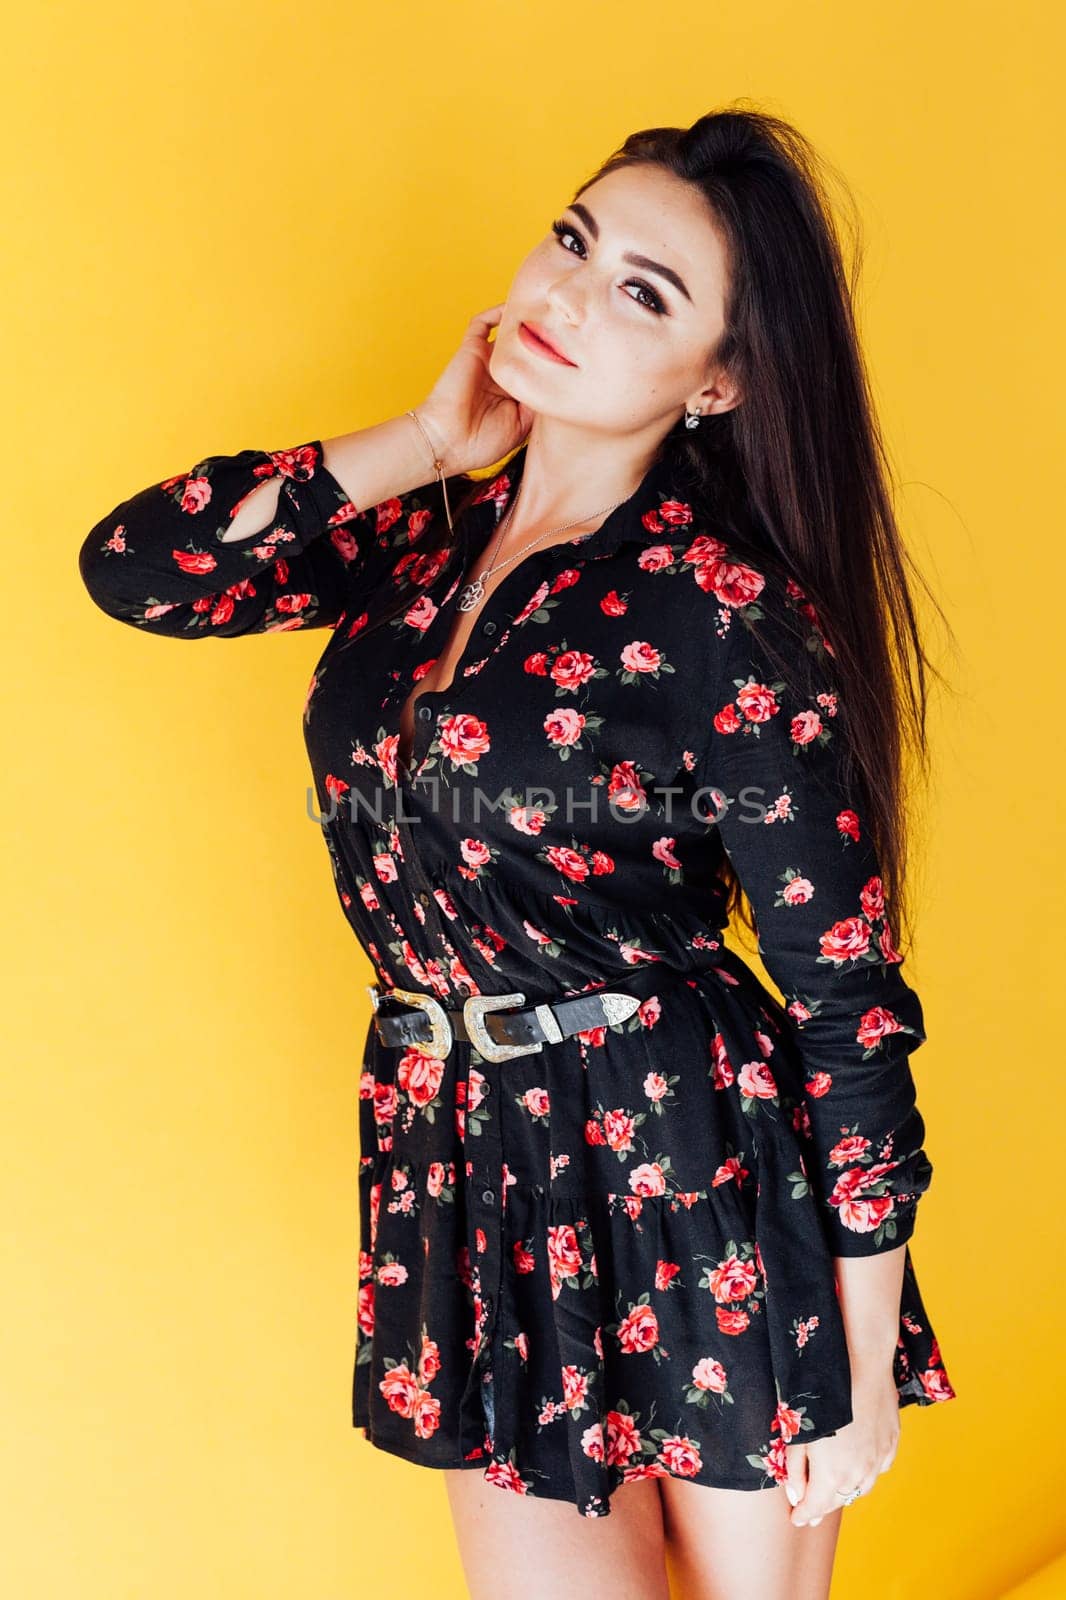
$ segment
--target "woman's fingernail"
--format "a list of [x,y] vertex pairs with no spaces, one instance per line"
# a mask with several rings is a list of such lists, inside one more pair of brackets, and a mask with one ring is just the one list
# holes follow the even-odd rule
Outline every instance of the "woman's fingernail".
[[810,1523],[811,1526],[816,1526],[820,1524],[822,1517],[817,1517],[819,1518],[812,1519]]

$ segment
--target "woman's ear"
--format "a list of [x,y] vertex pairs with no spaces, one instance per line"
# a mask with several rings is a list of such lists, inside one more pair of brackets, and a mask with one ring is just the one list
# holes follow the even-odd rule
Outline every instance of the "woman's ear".
[[739,385],[725,373],[719,373],[713,382],[706,386],[688,402],[688,410],[706,415],[723,413],[734,408],[742,402],[743,395]]

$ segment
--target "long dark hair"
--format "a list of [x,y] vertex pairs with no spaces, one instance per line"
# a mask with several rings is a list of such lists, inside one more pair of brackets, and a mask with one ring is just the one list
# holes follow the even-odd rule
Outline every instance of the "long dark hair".
[[[654,163],[701,189],[724,237],[729,264],[725,326],[713,357],[739,384],[742,400],[731,411],[705,417],[694,431],[675,425],[664,444],[679,467],[695,476],[720,523],[742,542],[751,536],[763,546],[765,558],[793,577],[813,605],[832,647],[841,707],[846,710],[850,766],[881,867],[889,922],[898,943],[910,920],[906,885],[909,758],[915,758],[921,778],[928,778],[927,671],[942,677],[926,655],[908,574],[913,572],[945,622],[903,542],[893,506],[892,476],[857,332],[855,298],[862,257],[861,234],[851,202],[852,258],[850,278],[829,197],[830,175],[850,201],[846,185],[803,135],[779,118],[756,110],[728,109],[704,115],[689,128],[652,128],[632,134],[576,193],[619,166]],[[754,932],[749,907],[728,861],[724,870],[731,910]]]
[[[729,263],[724,329],[716,349],[708,354],[739,383],[742,400],[731,411],[705,416],[695,431],[678,421],[663,440],[663,455],[692,486],[713,532],[792,577],[808,597],[832,646],[837,689],[846,714],[850,772],[881,867],[888,920],[899,947],[910,921],[906,884],[909,757],[928,777],[927,671],[941,677],[924,650],[908,573],[915,574],[942,619],[946,620],[903,543],[893,506],[891,470],[876,415],[856,325],[855,294],[862,258],[861,234],[852,204],[852,263],[849,277],[825,179],[830,174],[850,200],[842,179],[791,124],[761,111],[731,108],[703,115],[690,128],[661,127],[634,132],[574,193],[575,199],[604,175],[623,166],[655,164],[701,189],[722,233]],[[755,933],[749,904],[727,859],[722,869],[731,913]],[[461,475],[449,482],[456,523],[484,485]]]

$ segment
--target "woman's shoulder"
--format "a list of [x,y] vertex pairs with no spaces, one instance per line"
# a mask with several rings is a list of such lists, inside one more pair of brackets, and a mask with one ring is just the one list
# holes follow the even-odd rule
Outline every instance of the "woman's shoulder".
[[772,550],[745,536],[721,533],[709,521],[695,517],[687,526],[664,529],[661,535],[649,535],[636,551],[636,568],[651,577],[673,578],[674,582],[647,586],[654,604],[680,601],[684,620],[691,623],[699,635],[706,632],[724,643],[755,633],[791,635],[802,648],[812,648],[808,638],[812,631],[821,632],[816,609],[792,568]]

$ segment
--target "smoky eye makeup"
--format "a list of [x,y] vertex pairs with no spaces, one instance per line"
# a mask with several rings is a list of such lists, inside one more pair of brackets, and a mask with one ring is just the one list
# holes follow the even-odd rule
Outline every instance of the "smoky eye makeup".
[[[641,278],[629,278],[623,286],[625,288],[632,286],[639,288],[649,298],[643,301],[636,300],[634,296],[627,294],[627,298],[644,307],[656,315],[669,314],[661,297],[653,287]],[[582,257],[588,255],[584,237],[578,228],[558,217],[551,223],[551,228],[562,248],[573,254],[578,254],[563,241],[568,235],[579,241],[582,247]]]

